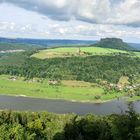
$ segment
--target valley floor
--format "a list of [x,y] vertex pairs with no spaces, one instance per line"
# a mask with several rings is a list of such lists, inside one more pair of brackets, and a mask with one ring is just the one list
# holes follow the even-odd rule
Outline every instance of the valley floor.
[[[61,99],[73,101],[84,102],[103,102],[115,99],[120,97],[127,96],[127,94],[122,92],[115,92],[105,93],[104,88],[99,86],[99,85],[92,83],[85,82],[81,81],[75,81],[67,80],[59,81],[61,82],[57,85],[52,85],[48,82],[53,82],[48,80],[43,80],[35,78],[36,79],[30,80],[26,80],[22,77],[17,77],[6,75],[1,75],[0,78],[0,94],[4,95],[23,96],[40,98],[57,99]],[[134,99],[138,99],[139,97],[134,96],[131,100]]]

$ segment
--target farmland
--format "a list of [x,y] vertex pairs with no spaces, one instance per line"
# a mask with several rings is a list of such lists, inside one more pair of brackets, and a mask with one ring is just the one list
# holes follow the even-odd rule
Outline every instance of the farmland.
[[41,59],[50,58],[61,57],[65,57],[80,56],[98,55],[110,55],[115,53],[119,53],[128,54],[130,53],[124,50],[111,49],[107,48],[94,47],[90,47],[84,46],[86,47],[62,47],[50,49],[42,50],[37,53],[33,54],[32,57],[35,57]]

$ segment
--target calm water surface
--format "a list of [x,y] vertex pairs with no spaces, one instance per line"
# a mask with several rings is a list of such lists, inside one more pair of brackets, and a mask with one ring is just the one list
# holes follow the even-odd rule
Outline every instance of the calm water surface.
[[[127,102],[124,100],[116,100],[100,104],[88,103],[84,103],[72,102],[61,100],[40,99],[32,98],[20,97],[8,96],[0,95],[0,108],[1,110],[6,109],[10,110],[8,109],[19,111],[47,111],[57,113],[75,113],[80,115],[84,115],[89,113],[93,113],[99,115],[105,115],[115,113],[120,113],[125,111],[128,109]],[[136,101],[135,103],[134,101],[134,107],[137,112],[140,113],[140,101]]]

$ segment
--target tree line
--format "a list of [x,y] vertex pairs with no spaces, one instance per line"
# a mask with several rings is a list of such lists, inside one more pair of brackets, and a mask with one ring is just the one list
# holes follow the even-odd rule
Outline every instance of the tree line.
[[22,64],[2,65],[1,64],[0,70],[0,74],[7,74],[14,75],[23,76],[30,79],[35,77],[52,79],[59,80],[65,79],[68,80],[81,80],[89,82],[96,82],[100,80],[104,80],[109,82],[110,83],[117,83],[119,80],[121,76],[127,76],[129,77],[129,81],[133,83],[134,79],[138,78],[140,74],[140,58],[126,56],[119,54],[121,55],[107,56],[97,56],[81,57],[61,58],[57,58],[41,60],[36,58],[26,57]]

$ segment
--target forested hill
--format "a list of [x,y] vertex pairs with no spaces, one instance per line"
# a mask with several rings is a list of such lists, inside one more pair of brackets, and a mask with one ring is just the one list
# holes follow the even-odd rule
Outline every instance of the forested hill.
[[39,48],[40,49],[55,46],[68,46],[68,47],[72,45],[76,45],[95,46],[103,48],[110,48],[122,50],[139,50],[140,48],[140,44],[130,43],[124,43],[122,39],[114,38],[106,38],[99,40],[101,41],[89,40],[69,40],[51,39],[23,39],[19,38],[15,39],[5,38],[0,37],[0,49],[1,51],[10,50],[21,49],[26,50]]
[[11,44],[9,43],[15,44],[13,43],[18,44],[26,44],[37,45],[37,46],[39,45],[44,47],[57,46],[61,46],[66,45],[64,46],[71,45],[87,45],[94,44],[98,41],[86,40],[77,40],[61,39],[29,39],[17,38],[13,39],[9,38],[4,38],[0,37],[0,43],[3,42],[3,43],[7,43]]
[[16,43],[12,43],[4,42],[0,42],[0,51],[14,50],[24,50],[28,51],[26,50],[40,49],[44,48],[44,47],[40,45],[26,44],[22,43],[24,44]]
[[122,41],[124,40],[117,38],[105,38],[101,39],[98,43],[94,44],[98,47],[105,48],[117,49],[122,50],[128,50],[129,51],[135,49],[133,48],[129,45],[126,43]]
[[140,51],[140,44],[138,43],[129,43],[130,47],[131,46],[135,49],[139,51]]

